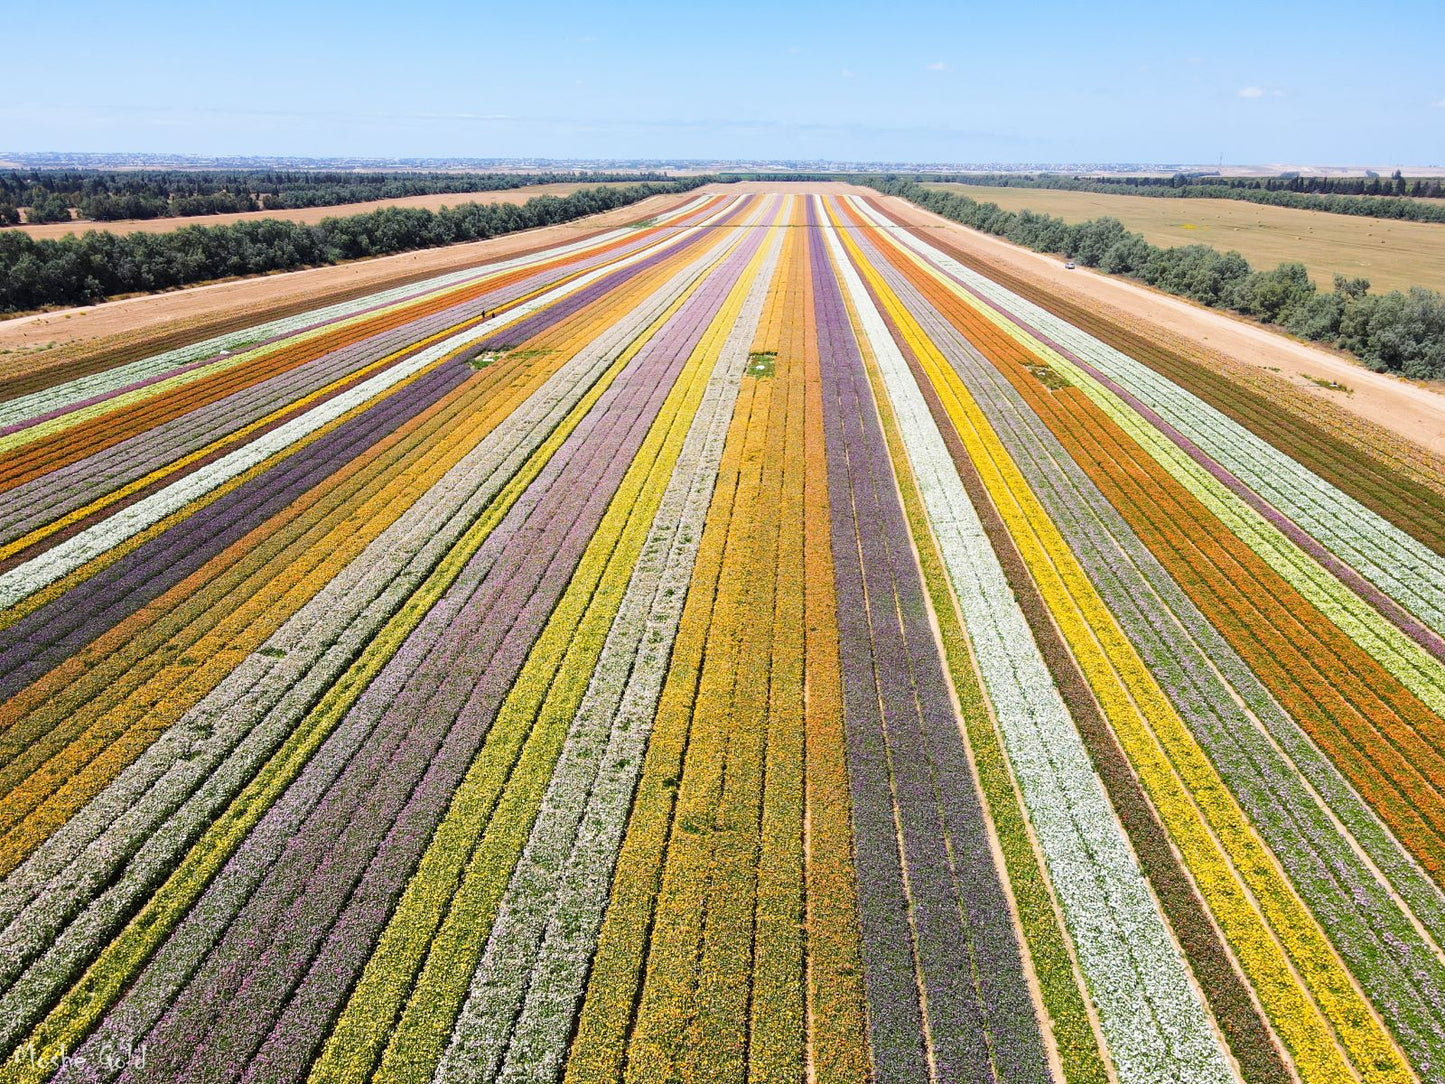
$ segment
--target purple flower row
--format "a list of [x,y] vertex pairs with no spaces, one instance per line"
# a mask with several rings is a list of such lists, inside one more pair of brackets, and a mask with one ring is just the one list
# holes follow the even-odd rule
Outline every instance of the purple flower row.
[[[656,241],[642,235],[609,248],[626,230],[615,230],[574,243],[441,275],[426,280],[237,331],[97,373],[79,377],[5,403],[3,412],[13,419],[0,426],[0,437],[226,359],[244,340],[247,350],[265,347],[327,327],[409,303],[503,272],[554,259],[585,249],[581,258],[567,263],[562,273],[571,273],[632,252]],[[700,197],[662,217],[669,227],[684,227],[705,219],[711,213],[703,205],[707,197]],[[529,281],[536,285],[552,280],[545,271]]]
[[[0,632],[0,696],[10,696],[130,616],[312,488],[466,379],[466,365],[454,362],[405,387],[369,411],[350,420],[165,531],[90,578]],[[19,731],[6,735],[6,763],[0,778],[12,787],[75,736],[67,726],[40,735]]]
[[[565,276],[580,273],[600,263],[618,259],[640,247],[642,241],[579,261],[538,272],[517,282],[326,353],[129,438],[113,446],[16,487],[0,516],[0,542],[7,542],[94,499],[164,466],[204,445],[392,353],[543,288]],[[572,310],[557,305],[529,319],[540,329],[551,326]],[[247,364],[228,377],[242,380]],[[167,395],[188,394],[185,388]],[[193,463],[183,473],[199,468]]]
[[873,1064],[881,1080],[928,1080],[930,1063],[939,1078],[964,1081],[1045,1081],[1050,1076],[1041,1033],[1029,994],[1019,949],[946,681],[866,372],[822,240],[810,244],[822,381],[850,779],[852,793],[865,983]]

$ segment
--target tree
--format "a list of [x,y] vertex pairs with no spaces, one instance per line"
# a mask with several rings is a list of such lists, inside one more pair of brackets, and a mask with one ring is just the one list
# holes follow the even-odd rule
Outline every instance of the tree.
[[68,201],[59,195],[47,195],[27,208],[26,217],[28,222],[38,224],[43,223],[66,222],[72,218]]

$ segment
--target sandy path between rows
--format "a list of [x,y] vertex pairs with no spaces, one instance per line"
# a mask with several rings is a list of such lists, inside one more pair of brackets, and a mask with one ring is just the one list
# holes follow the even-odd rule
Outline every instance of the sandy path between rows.
[[302,293],[314,294],[319,307],[329,294],[366,287],[382,290],[392,283],[425,274],[440,274],[578,240],[601,230],[658,215],[694,197],[693,193],[662,195],[570,223],[536,228],[487,240],[355,261],[338,265],[236,280],[113,301],[93,306],[30,315],[0,321],[0,351],[33,350],[48,343],[60,345],[139,332],[199,318],[256,310],[260,322],[267,306],[287,301]]
[[566,196],[583,188],[620,186],[631,182],[604,182],[557,183],[527,186],[511,189],[465,193],[430,194],[319,207],[195,216],[98,222],[87,220],[6,227],[7,232],[23,233],[35,238],[54,238],[91,231],[115,233],[164,233],[190,226],[217,226],[257,220],[280,220],[306,224],[315,223],[329,217],[342,217],[371,212],[386,207],[419,208],[433,211],[445,206],[455,207],[467,203],[496,203],[519,204],[543,195]]
[[[951,222],[895,197],[882,197],[868,188],[854,191],[877,199],[904,222],[936,230],[959,249],[992,259],[1043,284],[1063,298],[1103,308],[1134,322],[1163,328],[1237,362],[1273,372],[1288,379],[1300,395],[1321,397],[1341,408],[1439,454],[1445,454],[1445,395],[1435,388],[1373,371],[1340,354],[1304,343],[1270,329],[1121,278],[1088,269],[1064,270],[1062,258],[1038,253]],[[1310,378],[1342,383],[1350,393],[1318,387]]]

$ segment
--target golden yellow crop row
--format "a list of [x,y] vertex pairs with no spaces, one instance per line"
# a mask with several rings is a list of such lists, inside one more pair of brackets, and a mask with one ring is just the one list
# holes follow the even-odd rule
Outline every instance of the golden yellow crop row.
[[[756,867],[755,838],[761,803],[761,778],[767,734],[778,555],[779,508],[783,486],[780,448],[792,371],[781,358],[775,379],[743,379],[750,391],[750,417],[741,464],[743,475],[719,584],[719,613],[715,613],[692,711],[692,734],[680,780],[676,811],[653,926],[647,968],[627,1056],[628,1080],[656,1080],[681,1072],[712,1080],[736,1074],[744,1062],[748,1028],[747,1002]],[[778,274],[784,275],[796,265],[795,243]]]
[[[816,348],[810,333],[806,237],[790,230],[752,349],[777,352],[773,376],[744,377],[684,611],[567,1071],[568,1082],[647,1080],[669,1072],[706,1080],[746,1073],[756,1080],[798,1080],[807,1043],[820,1081],[860,1081],[866,1074],[837,660],[831,577],[812,574],[830,559]],[[803,817],[808,817],[811,846],[803,852]]]
[[[614,875],[612,891],[566,1071],[566,1084],[619,1080],[627,1050],[633,1007],[642,982],[662,868],[667,849],[684,761],[701,737],[692,733],[693,703],[706,652],[709,663],[722,646],[709,643],[710,627],[730,609],[729,598],[718,589],[727,540],[734,528],[734,501],[743,496],[742,459],[756,382],[745,382],[739,394],[697,556],[666,679],[657,709],[642,775]],[[743,503],[738,503],[737,529],[744,529]]]

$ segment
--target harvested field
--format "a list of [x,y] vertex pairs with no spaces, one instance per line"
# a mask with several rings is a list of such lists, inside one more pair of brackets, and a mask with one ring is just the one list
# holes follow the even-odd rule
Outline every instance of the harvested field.
[[1377,292],[1420,286],[1445,291],[1445,225],[1371,218],[1264,205],[1225,199],[1177,199],[1013,187],[995,187],[954,184],[929,184],[983,202],[992,202],[1007,210],[1028,210],[1054,215],[1072,223],[1105,216],[1118,218],[1127,228],[1164,247],[1193,244],[1206,244],[1221,251],[1238,250],[1256,269],[1271,269],[1283,261],[1304,263],[1319,286],[1330,289],[1334,274],[1368,278]]
[[1445,1064],[1445,478],[1431,455],[1282,380],[1201,361],[1179,328],[1132,319],[1147,290],[1102,305],[902,203],[837,184],[706,189],[482,262],[187,341],[0,387],[0,1078],[6,1081],[409,1082],[979,1082],[1415,1084]]

